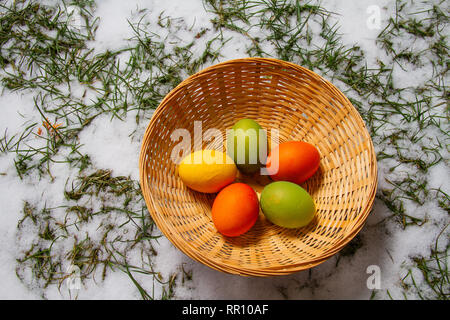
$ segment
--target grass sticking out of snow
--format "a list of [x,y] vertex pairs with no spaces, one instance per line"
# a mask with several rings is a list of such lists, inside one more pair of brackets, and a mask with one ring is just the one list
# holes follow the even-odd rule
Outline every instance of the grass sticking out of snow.
[[[201,20],[200,25],[186,23],[187,18],[169,16],[161,9],[136,7],[126,18],[130,37],[108,46],[95,38],[103,20],[94,1],[76,1],[69,4],[64,2],[44,5],[36,1],[17,1],[0,4],[0,78],[4,94],[16,93],[31,96],[33,102],[26,114],[20,114],[19,120],[5,128],[0,139],[0,156],[12,155],[17,180],[24,184],[43,183],[59,186],[58,194],[43,191],[43,200],[34,202],[24,199],[17,225],[16,241],[20,248],[16,268],[17,276],[31,288],[40,288],[46,298],[46,288],[56,286],[60,291],[64,282],[69,276],[68,265],[79,266],[83,284],[105,280],[115,270],[123,271],[136,290],[138,297],[145,299],[169,299],[177,296],[177,289],[195,281],[196,274],[182,263],[175,271],[164,272],[164,267],[154,263],[158,254],[154,245],[160,236],[147,211],[137,181],[130,176],[114,174],[113,168],[99,167],[89,153],[83,151],[82,132],[99,121],[135,117],[135,126],[124,139],[139,139],[153,111],[165,95],[186,77],[209,65],[239,55],[274,57],[303,65],[330,80],[347,95],[364,119],[375,144],[380,171],[380,182],[376,203],[388,214],[373,226],[400,233],[434,224],[438,230],[426,253],[402,256],[404,273],[399,279],[402,296],[429,299],[447,299],[449,295],[448,266],[448,230],[442,227],[448,222],[449,206],[448,186],[439,182],[439,178],[448,176],[449,113],[447,84],[449,11],[444,2],[417,4],[398,0],[385,7],[388,17],[374,42],[370,56],[359,44],[344,42],[339,29],[339,15],[320,1],[223,0],[204,0],[202,16],[211,18]],[[336,258],[336,268],[365,248],[365,234],[372,231],[364,230]],[[322,281],[310,270],[308,282],[317,290]],[[290,297],[290,289],[281,284],[277,289],[283,297]],[[75,12],[81,20],[81,26],[72,25]],[[386,288],[384,297],[392,297],[392,290]],[[382,293],[372,292],[371,298],[377,298]],[[0,178],[13,173],[2,172]]]

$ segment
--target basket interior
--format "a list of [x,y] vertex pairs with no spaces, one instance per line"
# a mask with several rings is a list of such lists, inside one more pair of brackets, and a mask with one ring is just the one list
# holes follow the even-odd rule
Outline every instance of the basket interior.
[[[370,137],[358,113],[341,92],[317,75],[301,67],[267,59],[256,59],[220,64],[188,78],[165,98],[154,115],[144,138],[141,155],[143,192],[153,218],[159,227],[176,246],[191,257],[215,268],[226,272],[256,274],[277,270],[294,271],[322,261],[351,239],[366,217],[372,203],[376,178],[376,164]],[[185,129],[191,134],[193,150],[201,144],[202,148],[224,149],[226,131],[242,118],[254,118],[270,134],[270,129],[278,128],[280,141],[300,140],[308,142],[316,146],[321,156],[320,168],[317,173],[302,185],[313,197],[317,210],[315,219],[306,228],[288,229],[274,225],[265,219],[261,212],[258,220],[250,231],[238,237],[232,238],[222,236],[214,227],[210,213],[215,194],[203,194],[191,190],[183,184],[176,171],[177,165],[171,159],[172,148],[180,142],[171,140],[171,133],[176,129]],[[194,139],[194,121],[201,121],[203,134],[212,128],[220,129],[223,140]],[[266,177],[241,177],[258,191],[271,180]]]

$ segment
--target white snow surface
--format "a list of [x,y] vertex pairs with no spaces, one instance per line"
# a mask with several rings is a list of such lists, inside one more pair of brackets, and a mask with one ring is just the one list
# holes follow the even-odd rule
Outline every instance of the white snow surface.
[[[363,246],[353,256],[341,258],[337,266],[337,258],[333,257],[313,269],[286,276],[267,278],[242,277],[219,272],[190,259],[177,249],[164,237],[159,238],[155,246],[158,255],[154,257],[153,264],[166,280],[172,272],[180,272],[181,265],[185,270],[192,270],[192,279],[176,286],[175,299],[302,299],[368,299],[373,292],[367,288],[367,267],[371,265],[379,266],[381,271],[381,287],[376,297],[385,298],[388,289],[393,298],[403,299],[399,278],[405,275],[403,265],[413,255],[427,255],[440,230],[439,221],[448,221],[448,215],[440,209],[425,205],[416,209],[434,213],[432,221],[421,226],[411,226],[404,230],[394,223],[383,229],[378,227],[380,222],[390,214],[388,210],[380,201],[376,201],[373,212],[369,217],[362,233]],[[54,299],[68,299],[67,293],[53,286],[43,289],[36,286],[25,286],[15,274],[17,254],[23,250],[27,239],[18,240],[16,231],[25,200],[39,204],[44,197],[48,207],[56,206],[63,201],[62,191],[68,178],[76,176],[76,172],[65,164],[53,163],[52,168],[53,180],[31,176],[20,180],[14,167],[14,154],[0,155],[0,277],[2,281],[0,288],[0,299],[39,299],[43,297]],[[124,47],[133,34],[128,22],[134,20],[139,9],[148,9],[150,14],[145,18],[153,22],[162,11],[167,16],[183,19],[186,26],[199,30],[203,27],[212,28],[210,20],[214,14],[205,11],[202,1],[198,0],[147,1],[141,0],[105,0],[98,2],[95,14],[100,20],[95,39],[89,45],[98,52]],[[145,124],[136,125],[135,114],[130,111],[124,121],[106,116],[98,116],[80,134],[81,152],[88,154],[94,167],[111,169],[114,176],[128,176],[138,181],[138,157],[142,135],[145,129]],[[376,58],[385,54],[374,43],[379,30],[369,30],[366,25],[368,6],[375,4],[381,8],[381,25],[384,26],[393,7],[390,1],[333,1],[322,1],[324,7],[335,14],[344,42],[349,45],[358,44],[367,55],[368,63],[375,63]],[[12,136],[28,124],[40,121],[40,115],[34,110],[31,92],[12,92],[4,90],[0,98],[2,113],[0,120],[0,134],[8,130]],[[79,292],[78,299],[131,299],[140,298],[136,288],[125,273],[118,271],[108,273],[104,281],[88,281]],[[246,56],[244,43],[249,40],[230,32],[224,38],[233,37],[221,51],[220,61]],[[428,178],[429,186],[450,193],[448,166],[443,162],[430,169]],[[418,86],[424,74],[430,74],[430,69],[422,68],[415,71],[414,76],[398,69],[394,75],[394,81],[409,86]],[[151,278],[136,274],[136,278],[158,296],[160,288]],[[386,183],[383,178],[389,174],[390,165],[388,160],[379,163],[380,186]],[[195,34],[182,29],[179,34],[170,35],[186,45]],[[202,52],[201,43],[193,47],[194,51]],[[30,136],[30,144],[40,144]]]

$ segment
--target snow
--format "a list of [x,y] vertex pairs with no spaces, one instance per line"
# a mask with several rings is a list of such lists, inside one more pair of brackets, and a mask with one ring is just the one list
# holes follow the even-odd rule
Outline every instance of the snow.
[[141,142],[138,136],[134,135],[128,139],[123,139],[123,137],[129,137],[135,129],[136,121],[131,111],[124,121],[117,118],[110,120],[109,116],[102,115],[93,120],[90,125],[83,130],[79,137],[82,145],[80,151],[91,156],[95,166],[99,168],[113,168],[113,174],[116,176],[129,176],[135,180],[139,179],[137,167],[138,167],[138,156]]
[[[372,295],[366,284],[368,266],[375,265],[381,268],[381,287],[378,291],[380,298],[386,298],[385,291],[389,290],[395,298],[402,299],[399,279],[405,275],[404,265],[412,256],[426,255],[448,218],[444,211],[428,203],[421,207],[411,203],[405,208],[411,215],[419,217],[427,216],[431,221],[421,226],[413,226],[403,229],[398,225],[383,223],[391,214],[382,202],[377,200],[361,234],[363,245],[353,256],[330,259],[316,268],[291,275],[272,278],[243,277],[221,273],[192,260],[177,249],[163,236],[153,244],[157,254],[151,263],[166,280],[174,273],[180,274],[181,268],[192,271],[192,280],[188,280],[182,285],[178,277],[175,298],[180,299],[324,299],[367,299]],[[0,244],[0,277],[3,282],[0,291],[0,299],[69,299],[67,290],[59,290],[53,285],[43,290],[36,282],[28,288],[16,275],[16,261],[18,254],[31,244],[35,231],[31,223],[24,224],[20,240],[17,233],[17,225],[22,216],[24,200],[42,207],[55,207],[67,202],[61,191],[66,188],[66,183],[76,178],[78,171],[64,163],[52,163],[50,170],[54,179],[32,175],[20,180],[14,167],[14,154],[0,154]],[[205,11],[202,1],[174,0],[170,2],[135,0],[105,0],[98,2],[95,14],[101,20],[94,40],[89,44],[97,53],[123,48],[134,35],[129,23],[141,18],[140,9],[149,9],[143,20],[153,26],[162,39],[168,39],[168,46],[190,43],[202,28],[208,28],[207,35],[213,34],[211,20],[215,15]],[[80,151],[90,157],[93,167],[112,170],[112,176],[126,176],[138,182],[138,157],[141,140],[146,123],[136,123],[136,112],[130,111],[123,120],[105,115],[97,116],[79,135]],[[322,2],[328,10],[337,14],[334,18],[340,26],[343,41],[348,45],[358,44],[366,54],[369,65],[376,65],[377,58],[385,59],[385,52],[375,45],[375,39],[380,29],[367,29],[367,8],[372,5],[380,6],[381,27],[385,26],[394,5],[391,1],[333,1]],[[7,129],[10,137],[32,123],[39,125],[41,117],[33,107],[32,93],[11,92],[5,89],[0,97],[2,112],[0,119],[0,134]],[[117,270],[107,274],[106,279],[85,282],[78,294],[78,299],[136,299],[141,297],[126,273]],[[412,67],[406,71],[396,67],[393,74],[394,83],[401,83],[402,87],[416,87],[433,74],[430,67]],[[225,39],[231,38],[221,51],[220,61],[244,57],[249,39],[227,30],[222,33]],[[430,169],[427,178],[429,188],[440,189],[450,195],[448,162],[443,161]],[[393,160],[385,159],[379,162],[379,189],[392,187],[385,179],[391,176],[390,168],[396,164]],[[133,276],[157,297],[162,296],[162,287],[152,277],[134,273]],[[182,18],[181,27],[172,26],[171,34],[155,25],[162,12],[164,17]],[[81,235],[87,233],[96,241],[96,230],[105,221],[100,216],[76,232]],[[85,87],[75,82],[72,87],[63,89],[77,97],[82,97]],[[416,172],[404,164],[395,174],[405,176]],[[26,142],[34,146],[42,145],[42,141],[32,134]],[[193,52],[198,55],[204,50],[204,42],[193,45]],[[420,41],[413,44],[417,50],[428,44]],[[272,48],[266,43],[262,50],[272,54]],[[94,94],[89,91],[83,99],[94,99]],[[252,36],[265,31],[252,29]],[[74,244],[62,243],[61,250]],[[127,52],[120,59],[127,62]],[[421,150],[409,150],[417,155]],[[112,221],[120,221],[121,217],[114,217]],[[134,259],[137,263],[140,258],[137,254]]]
[[[391,2],[386,0],[380,1],[367,0],[359,1],[353,1],[345,2],[333,0],[334,1],[328,1],[326,6],[329,11],[337,14],[332,18],[339,27],[339,32],[344,42],[350,45],[359,45],[366,55],[366,60],[370,68],[376,64],[376,59],[380,57],[384,58],[385,54],[381,48],[374,47],[374,42],[382,28],[386,25],[391,11],[387,8]],[[370,19],[375,16],[379,19],[379,23],[370,24]]]
[[447,181],[450,181],[450,173],[447,166],[443,163],[440,163],[435,166],[431,168],[430,169],[430,180],[429,178],[431,188],[440,189],[447,194],[450,194],[450,186]]
[[35,292],[29,291],[21,281],[15,276],[16,260],[16,255],[17,247],[15,243],[15,239],[16,227],[19,219],[18,214],[21,210],[23,200],[30,194],[34,193],[35,189],[29,185],[22,185],[17,188],[17,179],[12,168],[4,168],[5,163],[13,161],[13,157],[9,156],[0,158],[1,167],[1,172],[7,174],[0,177],[0,202],[2,205],[0,219],[0,241],[2,244],[0,252],[0,275],[2,278],[4,290],[0,290],[0,299],[20,298],[25,299],[34,299],[38,298]]

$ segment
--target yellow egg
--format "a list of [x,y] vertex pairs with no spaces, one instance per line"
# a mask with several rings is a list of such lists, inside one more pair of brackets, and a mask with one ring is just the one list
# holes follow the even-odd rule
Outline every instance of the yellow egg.
[[219,191],[224,187],[231,183],[235,180],[237,172],[237,168],[232,159],[224,153],[216,150],[200,150],[192,153],[182,160],[178,167],[178,173],[182,181],[190,188],[197,191],[207,193],[214,193]]

